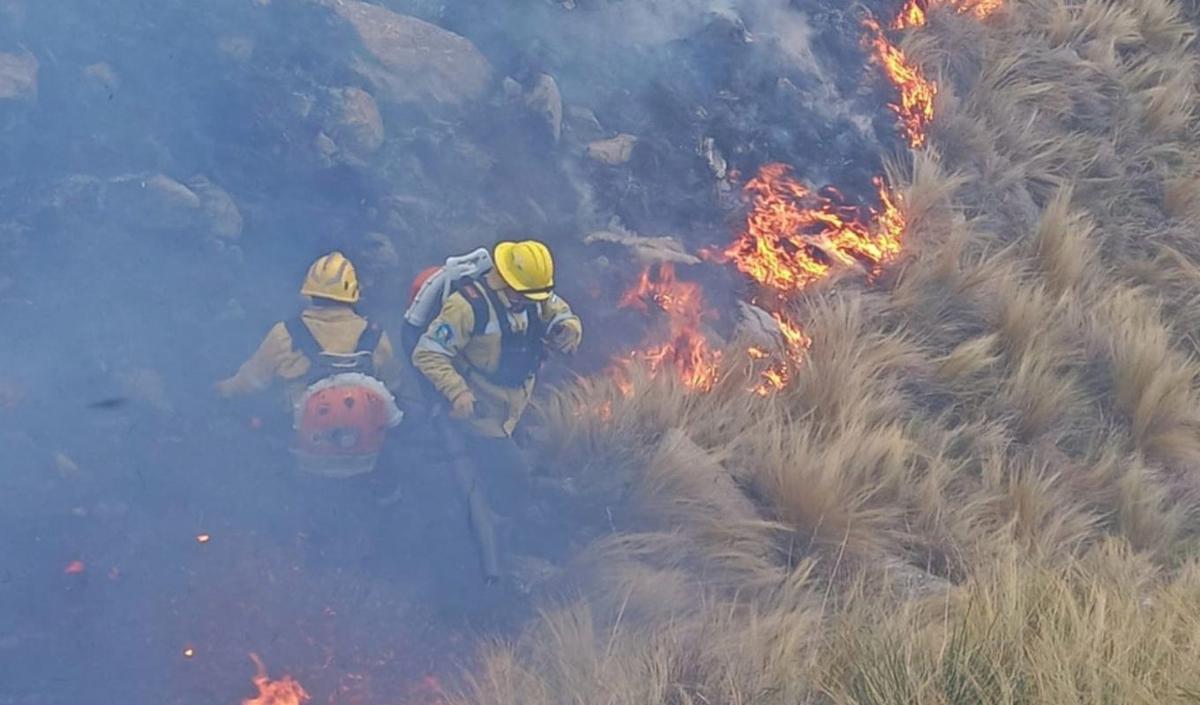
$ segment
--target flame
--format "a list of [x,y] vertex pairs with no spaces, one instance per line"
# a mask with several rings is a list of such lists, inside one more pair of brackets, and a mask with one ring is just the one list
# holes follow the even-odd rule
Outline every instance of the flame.
[[927,12],[928,8],[938,4],[947,5],[958,14],[969,14],[979,20],[984,20],[998,10],[1003,5],[1003,0],[932,0],[908,0],[892,24],[891,29],[901,30],[924,26],[927,22]]
[[[874,17],[868,16],[863,23],[868,34],[865,41],[871,54],[871,60],[880,66],[900,92],[900,102],[888,105],[899,119],[910,144],[913,148],[921,148],[926,142],[926,130],[934,115],[934,99],[937,93],[937,84],[925,76],[921,68],[907,57],[902,50],[888,39],[881,25]],[[917,5],[913,4],[914,11],[900,15],[900,23],[917,22],[924,23],[924,12],[917,9]]]
[[927,21],[926,11],[924,5],[925,3],[920,0],[909,0],[907,2],[891,25],[893,29],[901,30],[925,25]]
[[798,326],[787,319],[783,314],[772,313],[778,326],[783,348],[781,356],[774,356],[759,347],[750,348],[749,353],[752,360],[769,360],[768,366],[759,372],[760,382],[751,390],[762,397],[785,388],[790,382],[797,367],[802,364],[805,351],[811,346],[811,340]]
[[722,253],[721,259],[731,262],[760,286],[784,297],[792,296],[829,277],[837,265],[865,268],[873,271],[900,252],[904,223],[895,198],[880,178],[876,180],[883,212],[868,209],[864,218],[861,210],[845,205],[840,194],[832,189],[817,195],[791,176],[788,165],[773,163],[764,166],[756,177],[747,183],[744,189],[752,204],[742,235]]
[[258,689],[258,697],[250,699],[244,699],[241,705],[299,705],[311,699],[308,693],[293,679],[286,674],[282,679],[274,681],[268,678],[264,663],[257,655],[252,653],[250,657],[256,665],[257,672],[252,681]]
[[[730,262],[770,295],[768,303],[782,339],[782,353],[760,371],[761,381],[752,391],[764,396],[787,386],[811,342],[800,326],[778,311],[788,300],[833,274],[836,267],[858,267],[872,275],[900,253],[906,224],[897,195],[892,193],[882,178],[874,179],[880,202],[880,209],[851,207],[835,189],[814,192],[793,177],[787,164],[767,164],[743,187],[751,205],[742,234],[717,258]],[[749,349],[751,360],[763,360],[771,355],[760,348]]]
[[[863,23],[867,33],[865,43],[871,54],[871,60],[883,69],[891,82],[900,92],[900,102],[888,105],[899,118],[911,148],[921,148],[927,141],[926,130],[934,115],[934,100],[938,91],[937,84],[925,76],[921,68],[907,57],[901,49],[888,39],[881,24],[869,14]],[[957,14],[970,14],[978,20],[986,19],[1002,6],[1003,0],[908,0],[889,28],[895,30],[905,30],[924,26],[928,22],[927,12],[929,7],[940,4],[948,6]]]
[[[702,320],[710,315],[706,308],[701,288],[698,284],[677,279],[673,263],[662,263],[648,267],[642,271],[637,283],[626,292],[618,304],[619,308],[634,309],[650,314],[656,312],[666,315],[667,333],[665,341],[650,343],[628,355],[626,361],[641,361],[646,363],[652,376],[667,366],[673,368],[687,388],[699,391],[709,391],[717,381],[721,353],[710,346],[702,330]],[[633,391],[629,376],[622,371],[614,373],[615,383],[627,397]]]
[[[756,346],[747,351],[753,364],[767,363],[755,392],[765,395],[786,387],[811,342],[802,329],[778,312],[787,301],[843,268],[860,268],[872,277],[900,253],[906,224],[899,197],[880,176],[874,179],[880,206],[861,208],[849,205],[836,189],[826,188],[815,192],[792,176],[787,164],[766,164],[743,188],[751,206],[744,229],[731,245],[712,259],[731,263],[767,294],[783,340],[781,357]],[[670,340],[631,354],[627,359],[648,361],[652,374],[670,362],[690,389],[710,390],[717,377],[720,352],[710,349],[699,327],[704,312],[702,295],[697,285],[678,281],[670,264],[662,264],[655,281],[650,267],[643,272],[638,284],[622,297],[620,307],[649,311],[650,302],[670,317]],[[889,106],[899,119],[909,145],[916,150],[927,143],[927,128],[933,119],[938,85],[888,37],[883,25],[870,14],[864,21],[864,42],[874,63],[880,66],[899,93],[899,101]],[[982,21],[1001,7],[1003,0],[908,0],[887,29],[900,31],[926,25],[931,4],[941,3],[959,14],[970,14]],[[630,376],[621,368],[613,374],[616,385],[627,397],[634,392]]]

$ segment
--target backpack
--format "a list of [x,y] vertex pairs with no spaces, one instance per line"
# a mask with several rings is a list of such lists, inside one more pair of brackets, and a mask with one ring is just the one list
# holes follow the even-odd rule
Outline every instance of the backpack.
[[445,299],[469,280],[480,277],[493,267],[491,256],[487,248],[481,248],[465,255],[448,258],[443,266],[427,268],[419,274],[410,293],[409,305],[405,312],[404,317],[407,324],[423,333],[440,311]]
[[[484,334],[491,319],[490,310],[501,312],[506,309],[494,291],[478,280],[494,266],[487,248],[481,248],[466,255],[448,258],[444,266],[427,268],[419,274],[410,291],[410,302],[405,314],[405,328],[402,341],[406,357],[410,358],[421,336],[439,313],[444,302],[453,293],[460,293],[472,307],[474,322],[472,337]],[[506,315],[497,315],[497,321],[502,336],[501,359],[496,372],[490,374],[475,370],[481,376],[499,386],[513,388],[521,386],[539,370],[547,355],[543,341],[547,329],[536,307],[528,313],[530,323],[524,332],[514,332]]]
[[374,353],[380,342],[383,332],[379,326],[369,323],[360,336],[353,352],[344,354],[325,351],[301,317],[297,316],[284,322],[285,327],[293,343],[294,348],[305,356],[311,364],[305,382],[310,385],[319,380],[338,374],[356,372],[369,376],[375,376]]
[[306,470],[330,476],[349,476],[374,469],[375,458],[381,450],[387,429],[397,425],[403,416],[386,386],[375,377],[374,351],[378,347],[383,332],[378,326],[368,323],[351,353],[335,353],[324,350],[301,318],[297,317],[284,322],[294,347],[310,361],[310,368],[305,380],[307,388],[295,405],[293,422],[296,438],[293,450]]

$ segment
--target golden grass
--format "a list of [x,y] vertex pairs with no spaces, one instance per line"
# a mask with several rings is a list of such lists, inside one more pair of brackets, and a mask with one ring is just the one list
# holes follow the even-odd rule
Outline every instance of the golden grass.
[[[1012,0],[985,23],[934,8],[930,24],[905,39],[905,49],[942,80],[929,149],[888,166],[891,182],[902,186],[909,226],[904,256],[874,282],[840,279],[794,304],[813,346],[788,388],[766,400],[753,394],[753,370],[733,361],[713,392],[693,395],[668,376],[636,378],[629,398],[604,379],[581,380],[542,403],[548,462],[595,500],[620,509],[606,537],[585,550],[572,568],[576,591],[555,603],[514,643],[489,645],[460,702],[477,704],[622,703],[1052,704],[1053,703],[1200,703],[1200,394],[1200,236],[1200,123],[1197,119],[1196,3],[1164,0]],[[735,341],[725,359],[743,359]]]

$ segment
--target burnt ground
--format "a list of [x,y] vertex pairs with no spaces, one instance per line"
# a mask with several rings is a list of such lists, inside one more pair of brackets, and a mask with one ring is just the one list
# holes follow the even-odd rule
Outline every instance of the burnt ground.
[[[439,464],[390,449],[389,465],[404,482],[404,496],[392,506],[380,507],[381,485],[354,481],[340,483],[296,478],[273,429],[252,423],[252,408],[233,406],[201,433],[183,423],[161,424],[140,412],[98,410],[87,438],[76,438],[67,460],[7,468],[3,492],[21,506],[1,519],[6,561],[0,576],[0,684],[0,702],[22,704],[97,702],[232,703],[251,693],[249,652],[261,654],[273,676],[291,672],[320,703],[432,702],[436,693],[427,676],[451,683],[481,637],[510,633],[527,615],[527,598],[513,583],[493,589],[482,586],[458,499]],[[549,559],[563,547],[546,540],[540,548]],[[539,550],[528,532],[520,541],[522,551]]]
[[[0,53],[37,60],[36,90],[0,103],[0,549],[0,705],[103,702],[232,703],[252,694],[250,652],[260,654],[273,675],[290,672],[322,703],[421,702],[430,672],[448,681],[470,660],[480,636],[513,635],[531,606],[516,586],[488,593],[480,584],[464,516],[438,462],[397,439],[389,462],[405,483],[406,499],[384,510],[375,489],[296,482],[270,400],[218,405],[209,388],[250,353],[269,325],[295,311],[297,279],[315,254],[342,247],[362,265],[369,314],[394,326],[410,276],[429,263],[497,237],[536,232],[559,252],[561,290],[586,316],[589,340],[573,371],[592,372],[641,338],[646,322],[611,305],[639,269],[621,249],[584,246],[581,236],[615,222],[638,234],[675,236],[690,250],[728,241],[741,216],[738,184],[765,162],[786,161],[813,184],[835,183],[851,197],[868,198],[881,156],[899,145],[881,81],[857,48],[859,8],[822,0],[746,2],[742,13],[687,0],[654,3],[580,2],[574,11],[552,3],[380,2],[395,12],[417,15],[474,41],[493,69],[485,92],[462,110],[379,101],[384,141],[350,160],[322,159],[317,133],[339,133],[329,95],[350,88],[379,92],[353,68],[365,53],[352,29],[320,2],[123,2],[0,0]],[[607,524],[545,489],[509,521],[516,551],[554,561]],[[522,97],[542,74],[555,77],[565,112],[558,144]],[[722,267],[703,265],[686,275],[703,281],[714,308],[731,312],[740,282]],[[620,133],[639,137],[628,162],[609,166],[584,157],[587,143]],[[721,152],[728,174],[720,179],[701,148],[707,138]],[[568,379],[572,371],[557,365],[547,379]],[[660,17],[639,12],[650,5],[668,10]]]

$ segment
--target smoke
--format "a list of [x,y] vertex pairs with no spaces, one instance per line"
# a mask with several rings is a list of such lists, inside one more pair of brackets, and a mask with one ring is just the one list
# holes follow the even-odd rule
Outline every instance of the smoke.
[[[583,313],[590,338],[573,371],[592,372],[640,332],[614,302],[638,272],[630,253],[583,242],[591,230],[675,238],[687,252],[729,243],[741,213],[740,182],[766,162],[783,161],[816,185],[835,180],[853,197],[873,194],[874,156],[894,139],[876,91],[864,82],[854,14],[833,0],[625,0],[500,3],[373,0],[366,12],[391,12],[398,35],[368,37],[344,13],[357,0],[57,0],[0,0],[0,445],[0,523],[7,565],[0,570],[0,702],[237,702],[249,681],[245,655],[253,650],[330,702],[384,702],[430,670],[445,673],[471,649],[464,631],[510,628],[528,607],[525,596],[482,593],[463,516],[433,439],[413,437],[389,456],[406,496],[398,505],[377,506],[393,488],[328,487],[301,482],[291,471],[279,390],[243,401],[219,402],[211,387],[251,354],[271,325],[298,312],[300,279],[313,258],[337,247],[356,260],[364,285],[363,312],[395,331],[412,275],[429,264],[507,236],[540,235],[557,249],[562,294]],[[552,495],[534,495],[533,508],[559,522],[556,541],[519,547],[526,567],[556,561],[574,529]],[[713,268],[699,275],[718,298],[734,288],[733,275]],[[528,525],[520,507],[501,507],[516,527]],[[348,678],[359,695],[336,695]],[[571,372],[557,362],[549,378]]]

